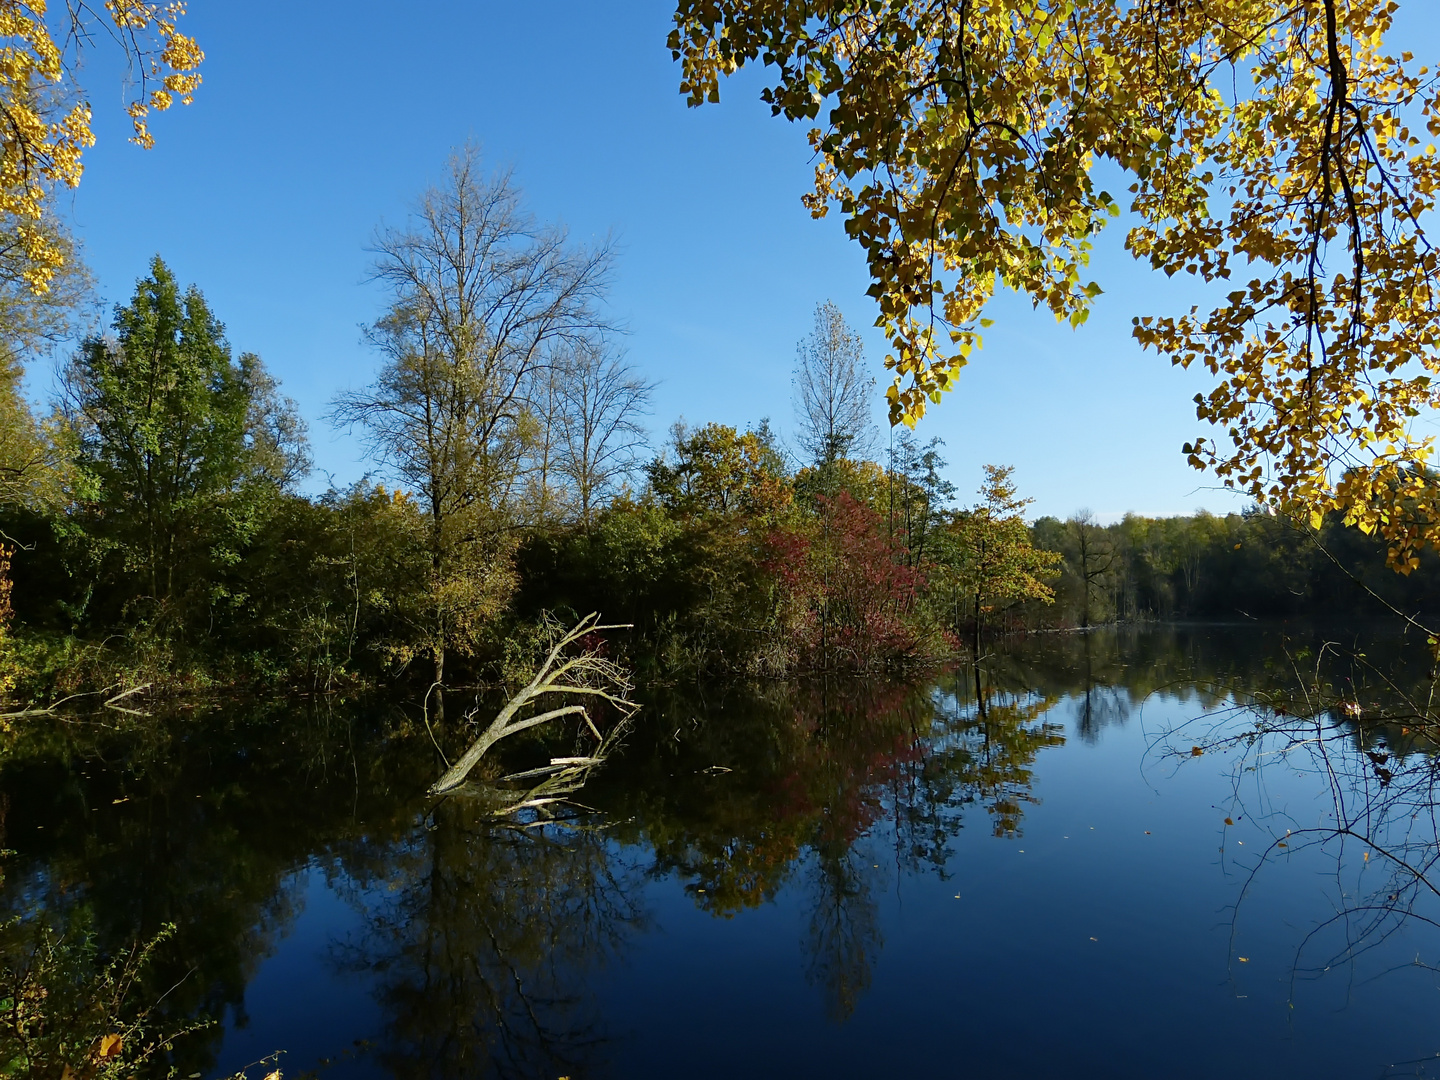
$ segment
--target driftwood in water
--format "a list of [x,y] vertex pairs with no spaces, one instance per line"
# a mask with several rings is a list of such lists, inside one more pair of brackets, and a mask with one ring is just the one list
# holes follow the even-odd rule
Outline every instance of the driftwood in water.
[[604,763],[609,752],[628,728],[628,716],[611,728],[598,748],[590,755],[553,758],[548,765],[503,777],[498,783],[526,782],[532,786],[523,789],[503,788],[491,785],[466,784],[464,790],[467,795],[473,794],[488,804],[490,813],[499,818],[525,810],[535,810],[538,824],[554,820],[554,809],[564,805],[577,805],[568,797],[583,787],[593,769]]
[[[70,702],[107,695],[121,684],[116,684],[98,691],[77,693],[60,699],[47,706],[39,706],[29,707],[13,712],[0,713],[0,721],[5,721],[43,716],[54,717],[59,715],[60,707]],[[121,690],[101,702],[101,706],[118,712],[136,716],[147,716],[145,712],[118,704],[120,702],[149,688],[151,684],[147,682],[129,689]]]
[[[428,789],[431,795],[445,794],[461,786],[486,752],[498,741],[517,732],[569,716],[580,716],[598,741],[596,749],[586,756],[553,759],[548,766],[503,778],[508,781],[536,780],[540,781],[501,812],[540,807],[559,800],[582,785],[591,770],[603,761],[640,707],[626,696],[634,689],[628,673],[619,665],[588,648],[566,655],[585,637],[600,631],[629,628],[623,625],[600,625],[598,613],[591,613],[569,630],[555,630],[548,652],[530,682],[514,695],[462,756]],[[586,705],[574,703],[523,716],[528,707],[538,705],[542,698],[559,696],[602,699],[619,709],[620,718],[604,736],[591,718]]]

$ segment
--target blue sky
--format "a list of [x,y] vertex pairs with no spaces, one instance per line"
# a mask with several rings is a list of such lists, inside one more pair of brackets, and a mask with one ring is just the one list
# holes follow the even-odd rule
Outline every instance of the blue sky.
[[[236,349],[259,352],[311,421],[318,485],[349,482],[368,470],[357,441],[332,432],[321,418],[336,391],[364,383],[377,364],[359,329],[381,311],[385,299],[367,280],[369,239],[378,223],[402,224],[408,203],[440,174],[451,148],[473,137],[492,163],[511,166],[538,218],[565,222],[578,240],[616,239],[620,253],[611,311],[628,329],[629,358],[659,384],[651,424],[658,441],[676,417],[741,425],[768,415],[783,433],[790,428],[793,355],[819,301],[833,300],[866,335],[877,380],[884,352],[860,250],[845,240],[838,217],[814,222],[799,202],[813,171],[803,129],[770,117],[753,74],[730,81],[720,105],[688,110],[677,91],[678,71],[664,45],[672,8],[665,0],[604,4],[551,0],[523,4],[429,0],[399,6],[360,0],[341,5],[193,0],[186,24],[208,54],[196,103],[158,118],[151,152],[128,145],[117,70],[97,52],[83,77],[96,111],[97,136],[80,189],[65,202],[107,304],[125,300],[155,252],[203,290]],[[1189,306],[1183,287],[1130,264],[1118,228],[1101,239],[1093,274],[1106,289],[1086,327],[1072,332],[1013,296],[996,300],[984,348],[963,373],[960,388],[923,420],[919,434],[944,438],[952,478],[968,502],[987,462],[1011,464],[1034,512],[1066,516],[1083,506],[1108,519],[1129,511],[1156,514],[1239,508],[1243,502],[1185,464],[1179,445],[1201,432],[1190,400],[1206,381],[1140,352],[1129,337],[1131,315]]]

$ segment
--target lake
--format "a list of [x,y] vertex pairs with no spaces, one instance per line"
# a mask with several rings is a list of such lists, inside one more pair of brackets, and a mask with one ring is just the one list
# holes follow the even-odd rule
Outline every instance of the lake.
[[[648,688],[638,725],[563,826],[498,826],[471,799],[423,797],[440,766],[415,709],[374,703],[214,704],[115,731],[88,717],[36,735],[0,767],[6,908],[118,947],[176,923],[145,988],[170,1020],[207,1015],[219,1023],[176,1044],[180,1075],[224,1076],[279,1049],[287,1077],[647,1077],[822,1076],[1373,1077],[1440,1073],[1440,940],[1433,749],[1409,699],[1427,691],[1424,643],[1393,629],[1195,625],[1125,628],[997,642],[984,662],[910,685],[828,681]],[[562,740],[507,748],[505,769],[570,749]]]

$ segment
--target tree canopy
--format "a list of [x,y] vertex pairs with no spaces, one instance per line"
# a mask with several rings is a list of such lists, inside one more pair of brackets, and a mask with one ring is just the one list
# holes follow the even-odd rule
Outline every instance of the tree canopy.
[[183,290],[158,255],[126,306],[116,308],[112,335],[89,337],[64,370],[65,404],[74,445],[78,497],[94,511],[88,529],[96,540],[113,547],[139,594],[154,604],[174,605],[190,590],[202,607],[213,597],[215,567],[233,562],[258,525],[257,502],[270,492],[290,486],[309,470],[303,424],[258,357],[247,353],[234,362],[222,327],[195,286]]
[[[1318,523],[1328,510],[1386,539],[1396,568],[1413,569],[1418,548],[1440,542],[1440,508],[1429,496],[1432,441],[1412,428],[1437,399],[1440,260],[1423,227],[1434,206],[1440,157],[1417,131],[1440,132],[1440,86],[1433,71],[1386,47],[1398,4],[1371,0],[1137,0],[964,0],[956,5],[898,0],[679,0],[670,42],[691,105],[718,100],[720,78],[758,60],[774,75],[762,95],[776,113],[794,121],[824,119],[809,134],[819,162],[807,204],[817,218],[837,207],[866,255],[896,380],[888,391],[892,421],[912,424],[954,385],[986,322],[981,313],[1000,284],[1079,327],[1102,288],[1084,275],[1096,233],[1128,210],[1126,247],[1135,257],[1170,275],[1182,271],[1212,286],[1220,303],[1174,316],[1137,315],[1135,340],[1183,366],[1200,363],[1217,379],[1213,390],[1197,397],[1197,416],[1221,430],[1185,443],[1189,461],[1256,499]],[[1118,197],[1094,180],[1100,162],[1122,174],[1129,190]]]

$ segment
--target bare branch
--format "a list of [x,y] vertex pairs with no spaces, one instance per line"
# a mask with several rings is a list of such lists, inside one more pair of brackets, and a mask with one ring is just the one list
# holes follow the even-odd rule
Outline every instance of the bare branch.
[[[623,625],[601,623],[598,613],[590,613],[567,631],[556,625],[551,629],[551,644],[529,683],[510,698],[470,747],[428,790],[431,795],[445,794],[460,787],[490,747],[505,737],[568,716],[580,716],[598,744],[592,755],[553,759],[549,767],[507,777],[512,780],[541,774],[548,776],[541,786],[548,792],[577,789],[592,768],[601,763],[641,706],[626,697],[634,688],[627,670],[590,648],[566,657],[567,650],[598,631],[630,628]],[[583,704],[570,704],[516,719],[528,707],[547,695],[598,697],[613,704],[621,716],[604,735]],[[503,813],[535,804],[532,798],[537,788],[518,803],[508,804]]]

